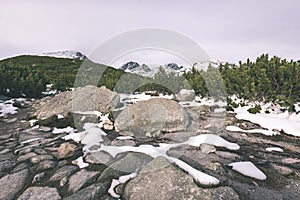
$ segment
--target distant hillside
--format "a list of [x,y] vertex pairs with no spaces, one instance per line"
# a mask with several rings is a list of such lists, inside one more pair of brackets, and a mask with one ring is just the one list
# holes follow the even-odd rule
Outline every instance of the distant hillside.
[[[162,92],[178,92],[183,84],[182,83],[183,77],[174,77],[168,80],[168,76],[162,73],[154,80],[150,78],[141,76],[137,74],[128,73],[122,70],[95,63],[89,60],[63,58],[59,58],[44,56],[33,56],[25,55],[6,59],[0,61],[0,95],[15,97],[40,97],[42,92],[45,91],[46,84],[53,84],[53,89],[64,91],[74,86],[75,78],[77,81],[77,86],[81,86],[98,83],[98,87],[103,85],[112,90],[116,90],[118,92],[125,92],[130,93],[135,91],[156,90]],[[82,67],[81,73],[77,74],[80,67]],[[166,82],[163,84],[159,83]]]

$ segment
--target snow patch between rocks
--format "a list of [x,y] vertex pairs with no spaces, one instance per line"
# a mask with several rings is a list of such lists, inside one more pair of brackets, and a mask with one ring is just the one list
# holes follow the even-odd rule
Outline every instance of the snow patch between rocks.
[[134,179],[132,178],[136,177],[137,173],[131,173],[133,174],[126,175],[119,177],[119,179],[118,180],[114,179],[113,179],[110,187],[108,191],[108,192],[112,197],[116,198],[120,198],[120,195],[115,192],[115,189],[118,185],[123,184],[130,180],[130,179]]
[[226,130],[234,132],[252,133],[261,133],[268,136],[271,136],[279,134],[279,133],[276,132],[271,130],[257,129],[245,130],[240,128],[236,126],[228,126],[227,125]]
[[240,162],[230,163],[229,166],[231,166],[233,170],[234,170],[246,176],[254,178],[260,180],[266,180],[267,177],[266,176],[262,171],[255,166],[252,162],[247,161],[245,162]]

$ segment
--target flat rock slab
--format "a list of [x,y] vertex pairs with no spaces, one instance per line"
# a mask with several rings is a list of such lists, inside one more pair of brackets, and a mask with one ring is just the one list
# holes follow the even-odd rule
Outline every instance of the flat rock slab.
[[28,170],[27,169],[11,174],[9,174],[5,176],[0,179],[0,186],[1,190],[0,195],[0,199],[7,200],[15,199],[16,194],[22,190],[27,182],[28,174]]
[[61,199],[61,198],[56,188],[44,187],[29,187],[19,196],[18,200],[57,200]]

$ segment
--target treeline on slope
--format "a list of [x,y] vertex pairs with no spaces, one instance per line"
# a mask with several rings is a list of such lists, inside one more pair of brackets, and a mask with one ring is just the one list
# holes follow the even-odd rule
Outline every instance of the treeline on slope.
[[53,88],[63,91],[75,86],[84,86],[90,84],[101,86],[104,85],[108,88],[115,91],[129,93],[137,91],[141,92],[151,90],[167,93],[177,93],[183,88],[190,89],[194,89],[197,94],[204,96],[223,96],[235,94],[242,98],[251,100],[268,101],[280,100],[288,105],[292,105],[295,101],[300,101],[300,65],[299,61],[288,61],[275,56],[271,58],[267,54],[263,54],[252,63],[249,59],[244,63],[240,62],[238,65],[226,63],[220,64],[217,68],[209,66],[207,71],[197,70],[194,66],[191,71],[184,73],[181,77],[173,73],[167,73],[162,66],[156,75],[153,78],[145,77],[135,74],[131,74],[108,66],[97,64],[87,60],[68,59],[47,57],[31,56],[20,56],[13,58],[0,61],[0,95],[17,97],[23,94],[27,97],[40,97],[41,92],[45,90],[45,84],[48,83],[54,84]]
[[[272,102],[276,101],[280,103],[291,111],[295,110],[293,103],[300,101],[300,61],[288,61],[276,56],[269,58],[269,54],[264,54],[257,58],[255,62],[251,62],[249,59],[244,63],[240,61],[238,65],[226,63],[219,65],[218,70],[222,78],[222,80],[225,86],[227,95],[237,95],[238,97],[254,101],[261,101]],[[207,77],[207,74],[212,75],[216,70],[209,67],[208,72],[198,71],[193,68],[190,72],[184,74],[184,75],[197,93],[202,95],[206,95],[210,93],[207,89],[207,83],[212,82],[212,88],[218,89],[223,88],[219,85],[220,80],[216,80],[215,76]]]
[[15,97],[28,97],[37,98],[41,97],[42,92],[46,90],[46,84],[53,84],[52,88],[60,91],[64,91],[74,87],[89,85],[105,86],[110,89],[118,92],[131,93],[136,91],[140,92],[148,90],[155,90],[166,93],[177,92],[181,89],[181,85],[183,77],[175,76],[175,74],[166,74],[163,68],[161,72],[157,74],[155,79],[145,77],[135,74],[127,73],[121,70],[92,62],[88,60],[83,61],[78,59],[57,58],[42,56],[19,56],[0,61],[0,95]]

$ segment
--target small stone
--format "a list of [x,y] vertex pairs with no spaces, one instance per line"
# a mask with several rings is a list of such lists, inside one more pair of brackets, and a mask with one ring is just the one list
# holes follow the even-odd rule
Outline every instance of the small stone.
[[90,151],[92,151],[96,150],[100,148],[100,145],[96,144],[95,144],[90,147],[89,148]]
[[90,163],[105,164],[105,165],[109,163],[113,158],[111,155],[103,151],[97,151],[99,152],[95,152],[90,154],[85,157],[85,162]]
[[76,147],[76,145],[69,143],[64,143],[62,144],[61,144],[57,151],[57,158],[60,159],[65,158],[72,157],[75,151]]
[[47,160],[52,160],[53,158],[53,156],[51,155],[36,155],[38,156],[31,157],[30,160],[31,163],[36,164],[42,161]]
[[112,141],[111,144],[113,146],[136,146],[136,143],[132,140],[120,140],[116,139]]
[[103,127],[105,130],[113,130],[114,128],[114,126],[109,124],[104,124]]
[[63,178],[60,180],[60,186],[62,187],[66,185],[68,181],[68,177],[67,176]]
[[216,152],[216,148],[212,145],[203,143],[203,144],[200,145],[201,152],[205,154],[213,153]]
[[56,162],[55,162],[51,160],[43,160],[45,161],[41,161],[38,165],[37,169],[38,171],[41,170],[45,170],[54,168],[56,166]]
[[287,167],[274,164],[272,164],[273,168],[277,171],[282,175],[287,176],[293,173],[294,171],[291,169]]
[[211,170],[214,171],[219,171],[223,169],[221,164],[217,162],[212,162],[214,163],[211,163],[205,166],[206,168]]
[[41,172],[43,173],[36,174],[33,179],[32,184],[40,183],[41,181],[45,179],[46,175],[46,173],[45,172]]

